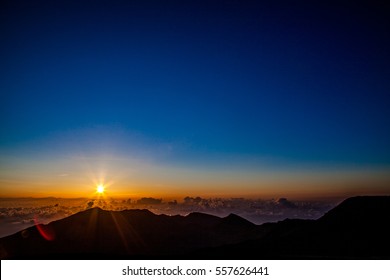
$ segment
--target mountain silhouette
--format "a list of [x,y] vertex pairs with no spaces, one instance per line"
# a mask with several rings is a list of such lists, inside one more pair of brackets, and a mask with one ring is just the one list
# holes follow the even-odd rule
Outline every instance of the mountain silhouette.
[[249,259],[390,259],[390,196],[364,196],[348,198],[317,220],[295,220],[287,219],[281,222],[264,224],[260,227],[268,228],[267,233],[263,236],[254,240],[242,242],[238,244],[223,246],[215,249],[202,251],[199,255],[206,254],[213,258],[229,259],[244,255]]
[[9,236],[0,239],[0,255],[2,259],[174,259],[180,258],[189,259],[390,259],[389,229],[390,195],[382,197],[354,197],[346,200],[317,220],[308,220],[288,219],[275,223],[256,225],[234,214],[223,218],[201,213],[192,213],[186,216],[157,215],[147,210],[106,211],[99,208],[92,208],[46,225],[37,225]]
[[187,216],[178,216],[156,215],[147,210],[106,211],[99,208],[92,208],[57,221],[52,222],[47,225],[38,225],[4,238],[0,239],[0,247],[2,251],[3,258],[45,258],[50,256],[57,258],[103,258],[110,256],[117,258],[127,258],[132,256],[143,257],[154,256],[152,257],[166,258],[170,256],[189,253],[197,249],[212,247],[235,243],[254,237],[257,226],[237,216],[231,215],[225,218],[199,213],[192,213]]

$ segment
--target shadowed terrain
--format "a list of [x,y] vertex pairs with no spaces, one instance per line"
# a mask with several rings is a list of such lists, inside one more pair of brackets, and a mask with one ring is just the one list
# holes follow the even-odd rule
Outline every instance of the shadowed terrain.
[[286,220],[276,223],[256,225],[236,215],[232,214],[224,218],[198,213],[192,213],[187,216],[178,216],[156,215],[147,210],[106,211],[99,208],[93,208],[45,225],[37,225],[12,235],[0,239],[0,251],[2,259],[127,259],[135,258],[160,259],[172,259],[176,258],[197,259],[390,259],[389,229],[390,197],[354,197],[346,200],[317,220]]
[[217,249],[203,251],[202,254],[207,254],[212,258],[232,258],[238,256],[246,257],[250,259],[373,259],[390,259],[390,196],[381,197],[357,197],[349,198],[317,220],[286,220],[276,223],[262,224],[261,228],[268,228],[268,232],[260,238],[233,245],[223,246]]
[[188,253],[197,249],[235,243],[258,236],[258,227],[244,219],[232,214],[224,218],[198,213],[192,213],[187,216],[176,216],[156,215],[147,210],[106,211],[99,208],[93,208],[45,225],[34,226],[15,234],[1,239],[0,243],[3,258],[45,258],[51,256],[62,258],[96,258],[111,256],[122,258],[130,256],[159,256],[164,258],[172,255]]

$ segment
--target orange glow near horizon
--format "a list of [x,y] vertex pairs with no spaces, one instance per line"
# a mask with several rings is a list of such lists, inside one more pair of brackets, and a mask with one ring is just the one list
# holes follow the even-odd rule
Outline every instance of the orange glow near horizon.
[[47,197],[70,198],[93,198],[106,199],[117,198],[121,199],[149,197],[179,200],[187,196],[210,198],[215,197],[228,197],[259,198],[266,199],[271,198],[286,197],[290,199],[310,199],[314,197],[344,197],[356,195],[389,195],[390,169],[366,170],[328,170],[308,171],[304,170],[292,171],[265,171],[261,172],[237,170],[216,170],[212,172],[201,168],[189,168],[165,167],[149,164],[142,165],[127,172],[123,171],[124,162],[119,166],[113,163],[107,168],[100,167],[89,168],[87,164],[81,168],[75,167],[73,172],[60,173],[55,170],[48,172],[55,164],[45,165],[41,168],[35,169],[37,165],[27,166],[32,173],[26,172],[19,177],[7,169],[0,171],[0,197],[31,197],[38,198]]

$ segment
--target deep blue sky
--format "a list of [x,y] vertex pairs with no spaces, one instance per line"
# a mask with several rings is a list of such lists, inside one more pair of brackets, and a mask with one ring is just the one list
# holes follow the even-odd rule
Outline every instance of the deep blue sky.
[[177,1],[26,1],[8,0],[1,3],[0,86],[1,131],[0,148],[5,151],[62,131],[82,130],[97,126],[118,127],[125,131],[138,134],[152,141],[167,143],[185,143],[176,157],[189,162],[200,154],[207,159],[208,155],[231,155],[255,158],[278,158],[290,163],[313,163],[329,165],[388,166],[390,162],[390,41],[389,7],[370,1],[363,3],[316,3],[319,1],[266,1]]

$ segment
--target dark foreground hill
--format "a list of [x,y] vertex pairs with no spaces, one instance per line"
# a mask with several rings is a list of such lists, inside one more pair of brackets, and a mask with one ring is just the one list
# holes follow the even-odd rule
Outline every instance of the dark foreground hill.
[[240,217],[232,214],[224,218],[200,213],[192,213],[187,216],[178,216],[156,215],[147,210],[106,211],[99,208],[93,208],[45,225],[38,225],[4,238],[0,239],[0,245],[2,258],[63,258],[67,259],[80,258],[96,259],[105,258],[167,258],[190,253],[202,248],[207,248],[236,243],[259,236],[259,231],[257,226]]
[[390,229],[389,225],[390,205],[390,197],[355,197],[346,200],[317,220],[288,220],[260,225],[255,225],[240,217],[232,214],[224,218],[198,213],[193,213],[187,216],[176,216],[156,215],[147,210],[107,211],[97,208],[87,210],[47,225],[39,225],[0,239],[0,255],[2,259],[130,259],[134,258],[151,259],[329,259],[390,259]]
[[202,251],[202,254],[208,254],[210,258],[231,258],[238,256],[246,257],[250,259],[372,259],[390,259],[390,196],[376,197],[357,197],[349,198],[317,220],[285,220],[277,223],[261,225],[264,227],[269,227],[269,231],[263,236],[254,240],[242,242],[238,244],[224,246],[215,249]]

